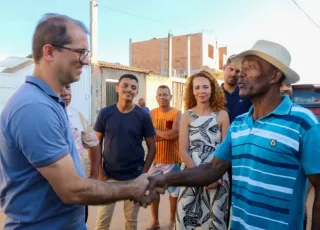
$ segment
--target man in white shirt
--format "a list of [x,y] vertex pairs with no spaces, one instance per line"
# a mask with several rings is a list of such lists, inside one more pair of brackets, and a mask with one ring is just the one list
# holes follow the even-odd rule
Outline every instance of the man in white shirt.
[[[99,141],[95,134],[94,130],[92,128],[88,123],[82,114],[70,105],[72,97],[71,85],[69,84],[65,86],[63,93],[62,92],[61,96],[66,105],[68,117],[69,122],[75,142],[76,146],[78,152],[83,166],[87,177],[94,179],[98,179],[100,164],[101,166],[101,146],[99,145]],[[88,206],[86,206],[86,210],[85,221],[87,221],[88,215]]]

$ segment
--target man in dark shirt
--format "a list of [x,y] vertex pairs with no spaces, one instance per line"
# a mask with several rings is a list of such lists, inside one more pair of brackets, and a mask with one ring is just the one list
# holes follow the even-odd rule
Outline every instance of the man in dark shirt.
[[222,84],[222,88],[225,94],[227,104],[226,105],[229,114],[230,124],[231,124],[234,119],[239,115],[248,112],[252,104],[250,100],[247,98],[243,98],[239,96],[239,89],[237,85],[240,70],[231,62],[231,58],[235,55],[233,55],[228,58],[226,65],[224,67],[224,83]]
[[282,95],[286,95],[290,97],[291,99],[292,97],[293,91],[292,86],[291,84],[283,83],[281,85],[280,91]]
[[[119,95],[119,100],[117,104],[109,106],[101,110],[94,128],[101,144],[104,142],[102,170],[105,176],[104,180],[110,182],[129,181],[138,177],[143,173],[147,173],[154,159],[156,151],[155,142],[155,131],[149,113],[139,106],[136,106],[133,102],[134,97],[138,94],[138,81],[137,77],[131,74],[126,74],[121,76],[116,86],[116,90]],[[125,225],[125,230],[137,230],[137,218],[139,210],[139,206],[132,201],[128,200],[124,202],[124,211],[126,220]],[[115,205],[115,203],[99,207],[96,226],[96,230],[105,229],[109,229]],[[144,162],[144,151],[142,143],[144,137],[148,148],[148,154]]]

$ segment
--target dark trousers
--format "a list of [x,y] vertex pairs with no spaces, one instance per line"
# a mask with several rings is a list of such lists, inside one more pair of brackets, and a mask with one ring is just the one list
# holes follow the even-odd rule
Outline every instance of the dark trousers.
[[230,167],[227,172],[228,172],[229,178],[229,196],[228,201],[229,209],[228,218],[227,227],[230,227],[228,226],[230,222],[231,221],[229,221],[231,209],[232,197],[232,168],[230,165]]
[[305,214],[304,217],[304,230],[308,229],[307,228],[307,214]]
[[88,207],[89,206],[85,205],[85,223],[87,223],[88,215]]

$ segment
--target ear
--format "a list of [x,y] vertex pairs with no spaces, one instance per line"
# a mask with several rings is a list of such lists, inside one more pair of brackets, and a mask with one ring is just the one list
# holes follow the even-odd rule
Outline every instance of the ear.
[[118,94],[118,86],[119,88],[118,84],[119,84],[118,82],[115,86],[115,90]]
[[279,70],[275,70],[271,80],[270,83],[274,84],[276,83],[280,83],[281,77],[282,79],[283,72],[282,72]]
[[48,44],[47,44],[43,46],[42,50],[43,54],[43,58],[48,61],[52,61],[54,59],[55,55],[55,48]]
[[222,70],[223,68],[223,72],[224,71],[227,65],[223,65]]

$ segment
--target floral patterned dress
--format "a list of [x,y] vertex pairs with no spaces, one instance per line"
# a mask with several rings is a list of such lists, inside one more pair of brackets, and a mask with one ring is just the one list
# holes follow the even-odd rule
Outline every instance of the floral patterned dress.
[[[179,194],[176,218],[176,229],[187,230],[195,229],[198,226],[206,230],[226,230],[227,228],[229,208],[228,205],[229,181],[227,173],[223,175],[221,180],[222,184],[215,189],[208,190],[204,188],[182,187]],[[213,157],[213,153],[220,143],[221,141],[221,132],[216,119],[216,112],[208,116],[199,116],[189,109],[189,113],[192,118],[189,130],[189,141],[190,145],[189,149],[189,153],[195,164],[198,165],[210,162]],[[183,166],[181,170],[185,170]]]

